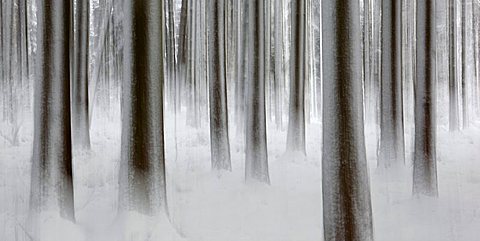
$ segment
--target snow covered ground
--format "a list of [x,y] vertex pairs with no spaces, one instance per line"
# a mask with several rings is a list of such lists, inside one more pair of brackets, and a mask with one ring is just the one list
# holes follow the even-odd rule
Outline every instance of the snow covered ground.
[[[89,153],[74,153],[74,181],[77,224],[62,222],[50,217],[44,218],[43,229],[48,241],[62,240],[109,241],[115,240],[216,241],[322,241],[321,148],[321,126],[313,123],[307,127],[308,155],[306,160],[294,159],[290,156],[284,156],[286,133],[269,126],[268,137],[271,186],[244,184],[244,164],[241,143],[242,137],[235,137],[235,129],[230,130],[233,172],[229,173],[211,172],[208,127],[197,130],[184,126],[184,117],[178,117],[176,138],[173,118],[167,118],[166,143],[168,199],[170,222],[165,217],[149,218],[136,214],[130,214],[128,218],[118,217],[116,212],[118,167],[120,154],[120,124],[94,118],[91,135],[93,150]],[[407,163],[405,169],[395,173],[384,173],[376,169],[374,132],[367,131],[367,145],[370,168],[375,233],[376,241],[480,241],[480,123],[476,123],[469,129],[452,135],[443,127],[439,127],[438,144],[438,172],[440,197],[436,199],[416,199],[411,196],[411,162]],[[14,147],[0,138],[0,241],[28,240],[39,240],[30,236],[27,220],[32,132],[31,123],[23,126],[20,146]]]

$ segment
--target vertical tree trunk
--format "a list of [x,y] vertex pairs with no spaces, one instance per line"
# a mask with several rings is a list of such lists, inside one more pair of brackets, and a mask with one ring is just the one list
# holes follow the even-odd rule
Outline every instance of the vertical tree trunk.
[[436,110],[435,106],[436,96],[436,65],[435,61],[436,49],[435,0],[427,0],[425,1],[417,1],[417,51],[415,93],[415,148],[413,178],[413,191],[414,195],[438,196],[436,157]]
[[461,5],[462,3],[462,13],[461,11],[462,17],[462,51],[462,83],[461,81],[462,87],[462,112],[463,128],[467,128],[469,122],[468,117],[469,119],[468,112],[468,104],[467,97],[468,99],[467,86],[466,71],[467,65],[466,61],[467,57],[466,48],[466,40],[467,36],[466,32],[467,25],[466,27],[467,22],[466,11],[466,0],[462,0]]
[[249,62],[248,71],[246,101],[247,99],[245,124],[246,130],[246,160],[246,181],[255,180],[262,182],[270,183],[268,168],[267,139],[266,126],[265,93],[265,42],[264,21],[265,23],[264,10],[265,5],[263,1],[250,2],[248,10],[251,26],[248,30],[249,44],[248,49]]
[[401,1],[397,0],[384,0],[382,3],[382,57],[382,61],[380,101],[381,108],[380,135],[380,146],[378,160],[379,167],[386,168],[396,165],[403,165],[405,161],[404,126],[403,111],[402,74],[401,48]]
[[324,240],[373,241],[372,215],[368,171],[364,138],[362,94],[362,61],[361,38],[360,11],[359,0],[322,0],[324,74],[323,135],[322,172],[324,231]]
[[222,169],[231,171],[230,150],[229,144],[228,125],[226,69],[226,47],[224,14],[225,6],[224,0],[209,0],[208,8],[210,12],[208,25],[209,29],[208,35],[209,47],[208,51],[209,61],[209,85],[210,119],[211,156],[212,164],[212,169]]
[[294,0],[292,3],[292,37],[291,35],[292,42],[290,54],[290,94],[289,117],[289,125],[287,139],[287,151],[306,153],[305,142],[305,92],[306,70],[305,56],[306,48],[306,32],[305,28],[306,12],[306,5],[305,0]]
[[75,33],[74,46],[74,67],[73,72],[74,74],[72,84],[72,115],[73,137],[73,144],[77,147],[83,149],[90,149],[90,127],[89,120],[88,73],[89,31],[89,0],[77,0],[76,9],[77,10],[75,22],[77,29]]
[[151,0],[143,1],[124,1],[125,36],[124,51],[125,62],[124,71],[125,77],[123,93],[122,140],[122,152],[119,181],[120,185],[119,202],[121,211],[137,211],[145,214],[154,215],[166,211],[167,200],[166,195],[164,141],[163,98],[164,69],[163,48],[164,41],[162,32],[164,19],[163,8],[163,1]]
[[243,26],[239,26],[239,33],[240,42],[238,51],[238,71],[237,75],[236,98],[235,102],[236,106],[235,114],[236,121],[237,135],[244,132],[245,116],[245,99],[246,85],[247,81],[250,71],[248,63],[249,59],[247,54],[250,50],[248,49],[249,31],[251,27],[251,22],[249,15],[249,5],[251,4],[249,0],[238,0],[242,3],[239,5],[241,13],[241,18],[237,20],[239,23],[243,23]]
[[456,68],[457,60],[456,62],[457,53],[456,48],[457,44],[456,29],[456,0],[449,0],[449,63],[449,128],[450,132],[457,131],[459,130],[459,122],[458,99],[458,85],[456,72]]
[[74,209],[71,142],[70,93],[70,72],[69,57],[71,25],[71,1],[54,0],[50,1],[38,1],[37,10],[38,27],[37,46],[37,69],[35,85],[34,143],[33,148],[30,202],[30,208],[33,215],[43,211],[52,211],[57,212],[64,218],[74,220]]
[[283,42],[283,17],[283,0],[275,0],[275,10],[274,14],[275,22],[275,40],[275,60],[274,64],[275,68],[274,70],[275,82],[274,90],[275,88],[275,122],[278,129],[282,128],[283,118],[282,108],[283,108],[282,101],[283,103],[282,94],[282,88],[281,83],[284,83],[283,54],[284,49]]

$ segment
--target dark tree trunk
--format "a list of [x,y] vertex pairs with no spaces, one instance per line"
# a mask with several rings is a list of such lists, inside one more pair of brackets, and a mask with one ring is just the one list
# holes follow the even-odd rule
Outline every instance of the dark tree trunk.
[[435,61],[436,45],[435,4],[434,0],[417,1],[417,51],[415,93],[415,148],[413,178],[413,191],[414,195],[438,196],[436,159],[436,110],[435,106],[436,96],[436,65]]
[[89,48],[89,0],[77,0],[75,25],[77,29],[74,40],[74,62],[72,88],[72,115],[73,137],[73,144],[77,147],[83,149],[90,149],[90,128],[88,87],[89,83],[88,78],[88,66],[89,60],[88,56]]
[[227,98],[226,69],[226,47],[224,14],[225,6],[223,0],[209,0],[208,8],[210,12],[209,18],[208,47],[209,67],[210,123],[211,153],[212,169],[218,169],[231,170],[229,139],[228,131]]
[[306,153],[305,142],[305,92],[306,70],[306,47],[306,32],[305,28],[306,12],[306,5],[305,0],[294,0],[292,3],[292,41],[290,59],[291,59],[290,64],[290,94],[289,117],[289,125],[287,139],[287,151]]
[[322,0],[323,36],[323,67],[324,72],[323,85],[324,92],[323,113],[322,183],[323,195],[324,240],[367,241],[373,241],[372,214],[370,192],[364,135],[362,95],[362,59],[360,12],[359,0]]
[[245,136],[246,142],[246,181],[255,180],[262,182],[270,183],[268,168],[267,139],[266,126],[265,93],[265,39],[264,22],[265,24],[264,9],[265,5],[263,1],[257,1],[255,2],[250,2],[248,10],[251,23],[248,33],[249,38],[248,55],[249,62],[248,71],[249,75],[247,81],[246,98],[247,102],[246,107],[246,132]]
[[34,141],[33,148],[30,203],[30,208],[33,214],[44,211],[51,211],[58,212],[64,218],[74,220],[74,200],[73,193],[71,131],[70,104],[70,70],[69,59],[71,24],[71,1],[53,0],[51,1],[38,1],[37,10],[38,27],[37,46],[37,69],[35,85]]
[[124,74],[125,79],[123,93],[122,134],[122,154],[120,166],[120,179],[119,208],[123,211],[135,211],[150,215],[155,215],[166,211],[167,200],[166,193],[164,142],[163,99],[164,68],[163,49],[164,40],[162,31],[164,22],[163,1],[151,0],[143,1],[125,1],[124,10],[125,32],[124,55],[125,59]]
[[402,69],[401,52],[402,48],[401,43],[401,1],[395,0],[384,0],[382,3],[382,62],[382,73],[380,97],[381,99],[380,103],[381,107],[380,124],[381,133],[380,138],[380,145],[378,161],[378,167],[387,168],[397,165],[403,165],[405,161],[404,118],[403,118]]

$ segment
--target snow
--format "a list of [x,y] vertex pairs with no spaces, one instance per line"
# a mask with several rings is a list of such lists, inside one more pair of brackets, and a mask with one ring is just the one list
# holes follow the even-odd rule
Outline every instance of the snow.
[[[321,176],[321,125],[314,123],[307,125],[307,158],[292,161],[290,156],[284,155],[286,132],[276,130],[273,123],[268,123],[268,144],[271,185],[256,183],[245,183],[243,153],[240,138],[231,137],[232,163],[232,172],[215,172],[211,170],[208,128],[193,129],[182,125],[186,122],[183,115],[178,117],[178,153],[175,153],[173,118],[166,118],[167,193],[168,197],[169,216],[149,217],[134,213],[117,215],[118,169],[120,154],[120,124],[95,117],[92,123],[92,152],[74,152],[74,177],[76,216],[76,225],[49,214],[40,218],[41,240],[104,241],[118,240],[187,241],[256,241],[306,241],[323,240]],[[475,123],[467,130],[449,135],[447,126],[438,126],[438,163],[439,199],[418,199],[411,196],[412,168],[410,155],[407,155],[407,167],[394,175],[376,170],[376,143],[374,128],[366,129],[374,221],[375,239],[382,241],[423,241],[427,240],[444,241],[477,241],[480,217],[480,164],[478,160],[480,140],[480,123]],[[29,240],[30,230],[27,219],[32,132],[31,119],[22,129],[19,148],[12,146],[4,140],[0,140],[0,241]],[[411,153],[411,145],[407,144],[407,153]],[[405,140],[411,140],[408,132]],[[233,126],[231,133],[235,133]]]

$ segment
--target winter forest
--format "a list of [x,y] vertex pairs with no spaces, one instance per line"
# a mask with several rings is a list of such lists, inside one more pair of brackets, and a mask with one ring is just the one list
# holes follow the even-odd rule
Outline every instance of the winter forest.
[[480,230],[480,0],[0,0],[0,240],[13,241],[362,241],[479,241]]

